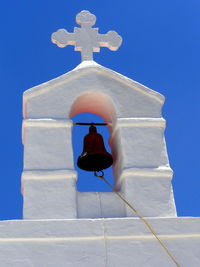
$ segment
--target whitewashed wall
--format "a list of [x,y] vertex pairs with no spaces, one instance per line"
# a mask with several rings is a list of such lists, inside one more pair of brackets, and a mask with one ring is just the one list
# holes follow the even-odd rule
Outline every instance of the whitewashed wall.
[[[89,205],[97,195],[88,192],[86,197],[77,192],[76,187],[77,174],[74,169],[72,142],[72,123],[70,117],[82,112],[89,112],[96,113],[112,124],[109,128],[111,135],[110,141],[114,159],[115,188],[123,193],[131,203],[137,206],[142,212],[144,216],[176,216],[176,213],[171,185],[172,173],[169,165],[164,135],[165,121],[162,117],[161,111],[164,100],[163,96],[134,81],[101,66],[92,61],[82,63],[74,70],[51,81],[28,90],[24,94],[24,114],[23,131],[24,153],[23,191],[24,197],[24,218],[30,219],[47,218],[74,218],[80,214],[84,218],[84,210],[86,218],[90,213],[91,218],[105,216],[110,217],[132,216],[129,211],[119,210],[109,215],[101,202],[106,198],[113,211],[116,204],[112,199],[111,194],[106,193],[95,199],[102,210],[98,213],[94,208],[88,213],[81,203],[80,199],[85,199]],[[44,204],[44,195],[49,202],[56,197],[52,189],[56,185],[57,205]],[[62,178],[63,180],[57,178],[57,173],[62,172],[66,174]],[[73,211],[67,208],[66,201]],[[34,173],[30,179],[30,171]],[[72,172],[76,173],[69,178]],[[45,213],[41,207],[45,207]],[[38,174],[42,171],[43,175]],[[50,179],[44,177],[52,177]]]

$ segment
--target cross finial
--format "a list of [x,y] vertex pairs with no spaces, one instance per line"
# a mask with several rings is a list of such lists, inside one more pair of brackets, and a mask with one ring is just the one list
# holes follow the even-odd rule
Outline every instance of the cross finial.
[[85,10],[76,15],[76,23],[82,26],[80,28],[76,27],[74,29],[74,33],[68,33],[66,29],[61,29],[53,33],[51,38],[52,42],[56,44],[60,47],[64,47],[68,45],[75,45],[74,51],[81,51],[82,61],[87,60],[93,60],[93,52],[99,52],[101,47],[107,47],[111,50],[116,51],[120,46],[122,42],[122,38],[114,31],[110,31],[105,34],[98,34],[98,28],[91,28],[96,22],[96,16],[92,14],[88,11]]

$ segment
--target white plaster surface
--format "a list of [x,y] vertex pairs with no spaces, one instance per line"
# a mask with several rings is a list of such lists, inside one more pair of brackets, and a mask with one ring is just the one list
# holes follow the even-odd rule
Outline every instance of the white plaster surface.
[[122,119],[122,118],[117,120],[118,132],[118,137],[121,141],[119,145],[120,145],[121,159],[119,159],[123,161],[123,168],[139,168],[137,167],[146,168],[155,168],[161,166],[165,166],[169,164],[166,149],[164,136],[165,122],[164,118],[150,119],[140,119],[128,118]]
[[[121,191],[123,195],[129,203],[133,205],[135,209],[139,211],[143,216],[150,217],[171,217],[176,216],[176,210],[173,195],[171,184],[172,172],[170,168],[152,169],[142,168],[140,169],[129,169],[122,171],[120,179],[121,186],[120,184]],[[130,209],[126,206],[126,216],[135,216]]]
[[77,192],[77,213],[78,213],[77,217],[80,218],[113,218],[126,217],[126,212],[124,204],[120,198],[113,192]]
[[[0,221],[0,255],[2,267],[12,266],[19,267],[45,267],[43,266],[53,267],[57,266],[62,267],[70,266],[71,267],[91,267],[95,266],[102,267],[131,267],[158,267],[162,266],[168,267],[175,266],[174,264],[152,234],[148,232],[142,221],[136,218],[104,219],[54,220],[40,220]],[[148,221],[173,255],[179,263],[181,267],[196,267],[200,266],[200,218],[148,218]]]
[[74,164],[72,146],[72,139],[71,135],[72,129],[72,121],[68,120],[60,120],[42,119],[37,120],[24,120],[23,125],[23,131],[24,153],[24,170],[40,170],[44,169],[48,170],[61,169],[74,169]]
[[24,219],[48,219],[77,218],[76,188],[77,172],[70,170],[55,170],[53,171],[24,171],[22,175],[22,189],[24,201],[23,208],[23,215]]
[[24,96],[24,106],[23,108],[24,118],[53,118],[64,119],[69,118],[72,105],[77,98],[87,93],[99,93],[108,97],[115,107],[117,118],[157,118],[161,117],[161,108],[165,98],[160,94],[120,74],[96,64],[92,64],[89,60],[90,63],[86,65],[84,61],[81,66],[55,79],[25,91]]

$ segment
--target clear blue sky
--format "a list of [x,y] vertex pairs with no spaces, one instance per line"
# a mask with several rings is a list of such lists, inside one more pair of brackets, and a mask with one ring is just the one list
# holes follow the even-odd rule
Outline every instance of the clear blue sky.
[[[100,54],[95,54],[94,58],[97,63],[114,70],[139,82],[164,95],[166,100],[163,110],[163,117],[167,120],[166,138],[170,164],[174,172],[173,184],[176,203],[179,216],[200,216],[200,176],[199,172],[200,136],[200,127],[199,123],[200,107],[200,2],[196,0],[172,0],[164,1],[158,0],[92,1],[40,0],[30,1],[18,0],[1,2],[0,19],[0,77],[1,103],[0,108],[1,112],[0,151],[1,163],[0,186],[0,219],[11,219],[22,218],[22,197],[20,193],[20,178],[23,166],[23,147],[21,143],[22,105],[22,95],[24,90],[47,81],[67,72],[77,66],[80,62],[80,56],[78,52],[74,52],[72,47],[61,49],[50,42],[51,33],[60,28],[65,28],[69,31],[74,30],[76,13],[84,9],[89,10],[97,16],[97,26],[103,34],[110,30],[116,30],[123,38],[123,43],[120,49],[115,53],[103,47]],[[86,188],[93,178],[89,177],[78,185],[84,190],[83,184]],[[81,142],[78,150],[82,150]]]

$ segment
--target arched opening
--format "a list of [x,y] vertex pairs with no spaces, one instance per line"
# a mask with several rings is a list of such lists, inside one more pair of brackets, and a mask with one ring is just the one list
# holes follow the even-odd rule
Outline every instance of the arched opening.
[[[71,119],[75,122],[95,122],[99,123],[106,122],[110,124],[109,126],[97,126],[97,130],[103,137],[105,146],[107,151],[112,154],[113,148],[112,150],[111,139],[114,124],[116,120],[116,116],[114,106],[112,102],[108,97],[101,93],[86,93],[76,99],[72,106],[70,114]],[[81,192],[107,192],[111,191],[109,187],[105,185],[103,181],[94,176],[94,173],[81,170],[77,166],[77,162],[78,156],[82,153],[83,149],[83,140],[85,135],[88,134],[89,126],[74,126],[73,131],[73,139],[74,161],[75,168],[78,173],[77,189]],[[112,166],[104,171],[105,176],[111,184],[114,184],[113,173]],[[116,155],[113,155],[114,160]]]

